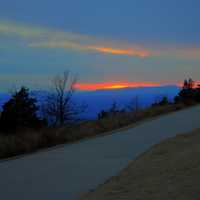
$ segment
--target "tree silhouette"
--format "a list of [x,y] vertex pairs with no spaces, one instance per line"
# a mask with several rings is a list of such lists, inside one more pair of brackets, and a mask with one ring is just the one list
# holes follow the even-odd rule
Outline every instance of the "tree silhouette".
[[103,110],[102,111],[98,113],[98,118],[99,120],[105,118],[109,116],[107,111]]
[[167,96],[164,96],[161,100],[152,104],[152,106],[161,106],[168,105],[170,103]]
[[139,100],[139,96],[135,96],[126,107],[126,109],[127,111],[137,113],[140,109]]
[[198,84],[196,88],[196,93],[197,91],[196,98],[196,99],[199,103],[200,101],[200,84]]
[[14,93],[9,101],[4,104],[0,119],[0,128],[4,131],[12,132],[17,130],[21,128],[37,128],[42,126],[42,120],[40,120],[37,116],[36,111],[37,113],[38,108],[36,105],[36,99],[31,97],[30,96],[28,88],[22,87],[20,90]]
[[194,88],[195,82],[190,78],[189,77],[188,84],[188,89],[192,90]]
[[175,100],[175,103],[181,102],[186,103],[199,102],[200,100],[200,90],[198,86],[196,88],[195,84],[195,80],[194,82],[190,77],[188,80],[186,79],[183,84],[183,86],[181,90],[178,95],[179,96],[176,96],[174,100]]
[[111,106],[108,110],[103,110],[98,113],[98,119],[102,119],[108,117],[112,117],[118,115],[119,113],[123,113],[126,111],[123,109],[119,109],[117,103],[114,101]]
[[56,126],[61,126],[67,123],[76,121],[77,119],[77,115],[78,115],[86,109],[86,105],[80,105],[82,106],[75,105],[72,99],[75,89],[76,78],[70,75],[69,71],[65,71],[62,75],[55,76],[52,82],[53,90],[49,92],[49,93],[46,98],[43,107],[43,112],[45,117],[50,124]]
[[188,89],[188,83],[187,79],[185,79],[183,85],[183,89]]

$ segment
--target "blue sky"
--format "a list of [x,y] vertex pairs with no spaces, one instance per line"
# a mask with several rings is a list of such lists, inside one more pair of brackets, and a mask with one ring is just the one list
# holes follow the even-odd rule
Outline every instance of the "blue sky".
[[166,1],[162,0],[126,0],[122,1],[116,0],[103,0],[99,1],[93,0],[59,0],[55,1],[43,0],[0,0],[0,83],[4,91],[16,84],[25,84],[35,87],[46,87],[51,76],[62,72],[67,69],[78,76],[79,81],[83,83],[110,82],[114,81],[173,83],[178,82],[185,78],[190,76],[194,79],[199,79],[200,71],[200,28],[199,24],[200,14],[199,10],[200,4],[199,0],[170,0]]

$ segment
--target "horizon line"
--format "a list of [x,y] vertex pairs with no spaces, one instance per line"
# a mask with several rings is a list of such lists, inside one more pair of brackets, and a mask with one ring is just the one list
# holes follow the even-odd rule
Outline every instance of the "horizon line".
[[119,89],[136,88],[153,87],[159,87],[170,86],[174,86],[181,87],[182,85],[182,83],[162,83],[144,82],[117,82],[115,83],[79,83],[75,84],[74,88],[79,91],[89,91],[106,90],[115,90]]

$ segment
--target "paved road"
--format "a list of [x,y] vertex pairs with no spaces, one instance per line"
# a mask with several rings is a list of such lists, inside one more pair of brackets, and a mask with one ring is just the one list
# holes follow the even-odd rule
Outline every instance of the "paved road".
[[107,179],[112,176],[117,174],[123,168],[127,166],[128,162],[146,150],[152,145],[159,142],[164,139],[174,136],[179,133],[187,132],[200,127],[200,107],[194,107],[189,109],[170,114],[151,121],[149,121],[134,128],[127,130],[121,131],[115,134],[97,138],[66,146],[46,152],[42,152],[24,157],[20,159],[0,163],[0,199],[5,200],[71,200],[78,199],[80,194],[94,188],[99,184],[103,183]]

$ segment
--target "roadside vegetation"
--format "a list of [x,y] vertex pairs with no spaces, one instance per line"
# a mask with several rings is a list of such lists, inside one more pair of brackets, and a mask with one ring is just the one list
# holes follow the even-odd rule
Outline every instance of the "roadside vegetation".
[[72,97],[75,91],[74,86],[76,79],[71,76],[69,72],[64,72],[63,75],[55,77],[52,83],[52,89],[47,95],[43,103],[39,107],[36,98],[32,97],[28,89],[24,87],[14,92],[8,102],[6,102],[0,116],[0,158],[6,158],[22,154],[36,151],[43,148],[51,147],[56,145],[74,142],[83,139],[93,137],[104,134],[109,134],[110,131],[130,125],[133,125],[140,121],[185,108],[192,105],[198,104],[200,101],[200,85],[195,85],[195,82],[191,79],[185,80],[183,86],[178,95],[174,100],[174,102],[169,102],[167,97],[163,97],[160,101],[156,101],[151,107],[143,109],[139,108],[138,99],[137,97],[133,98],[129,105],[125,105],[123,109],[120,109],[115,102],[111,105],[110,109],[101,111],[96,120],[86,121],[79,121],[79,114],[85,111],[87,105],[77,105],[72,101]]

